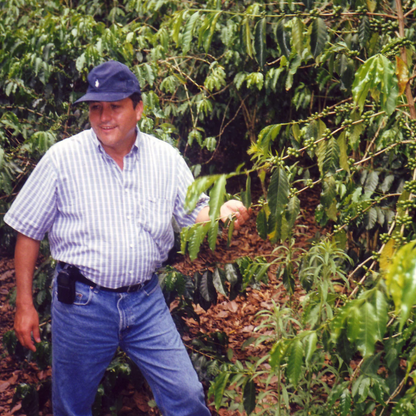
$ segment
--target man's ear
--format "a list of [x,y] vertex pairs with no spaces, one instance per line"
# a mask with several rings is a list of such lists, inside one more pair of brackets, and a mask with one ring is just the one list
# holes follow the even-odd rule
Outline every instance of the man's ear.
[[143,101],[140,101],[137,105],[135,109],[136,113],[136,120],[139,121],[141,119],[143,111],[144,106]]

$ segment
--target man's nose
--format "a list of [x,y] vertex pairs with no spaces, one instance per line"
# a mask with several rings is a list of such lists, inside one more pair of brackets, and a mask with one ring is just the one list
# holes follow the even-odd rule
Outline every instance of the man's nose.
[[103,106],[101,112],[100,116],[100,120],[103,122],[109,121],[111,118],[111,109],[109,107]]

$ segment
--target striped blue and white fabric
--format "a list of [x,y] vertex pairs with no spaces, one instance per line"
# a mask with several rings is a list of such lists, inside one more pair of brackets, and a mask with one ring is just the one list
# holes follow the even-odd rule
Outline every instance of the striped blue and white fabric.
[[86,277],[101,286],[115,288],[143,282],[149,279],[154,271],[166,260],[174,241],[174,235],[171,222],[173,215],[180,227],[192,225],[201,209],[208,204],[208,197],[203,194],[193,213],[186,213],[183,207],[187,189],[194,179],[181,155],[172,146],[150,135],[138,132],[135,144],[130,152],[124,159],[123,171],[103,149],[93,130],[90,129],[58,143],[51,147],[38,164],[5,217],[5,222],[20,233],[40,241],[47,231],[53,258],[77,266]]

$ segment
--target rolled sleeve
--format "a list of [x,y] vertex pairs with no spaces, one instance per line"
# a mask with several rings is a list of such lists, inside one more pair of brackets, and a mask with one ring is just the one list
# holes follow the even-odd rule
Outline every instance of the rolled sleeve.
[[40,161],[19,193],[16,199],[9,210],[4,217],[4,221],[11,227],[20,233],[35,240],[42,240],[53,224],[56,213],[56,203],[57,175],[49,153],[47,153]]

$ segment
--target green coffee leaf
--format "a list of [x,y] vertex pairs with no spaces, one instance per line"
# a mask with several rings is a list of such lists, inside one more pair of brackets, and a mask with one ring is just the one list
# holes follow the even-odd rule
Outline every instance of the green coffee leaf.
[[291,295],[293,295],[295,291],[295,281],[294,277],[291,272],[290,272],[288,267],[285,267],[282,273],[281,274],[283,284],[287,292]]
[[242,34],[242,40],[244,45],[245,45],[248,56],[252,59],[254,50],[253,52],[252,40],[252,36],[250,28],[250,22],[248,18],[246,17],[243,22],[241,26]]
[[196,259],[199,252],[200,247],[210,227],[210,223],[202,225],[203,224],[196,224],[196,225],[192,227],[193,231],[189,239],[188,250],[191,261],[192,261]]
[[246,411],[247,415],[249,415],[254,411],[256,404],[256,386],[253,380],[249,380],[245,385],[244,387],[243,394],[243,398],[244,410]]
[[367,212],[366,219],[366,228],[367,230],[371,230],[375,225],[377,221],[378,216],[377,211],[375,208],[371,207]]
[[336,199],[336,182],[333,176],[332,175],[330,176],[326,176],[323,181],[322,191],[320,201],[324,208],[328,209],[331,205]]
[[379,369],[380,365],[381,352],[378,352],[380,353],[371,356],[365,359],[361,367],[361,373],[365,375],[370,376],[377,377],[377,373]]
[[387,175],[384,179],[382,183],[380,184],[379,189],[381,192],[385,194],[385,193],[389,192],[393,183],[395,179],[395,176],[393,175]]
[[364,187],[364,191],[367,196],[371,196],[373,194],[377,187],[379,183],[379,173],[375,171],[371,171],[367,176]]
[[306,341],[305,352],[305,361],[307,365],[309,365],[313,354],[316,350],[317,340],[317,335],[315,331],[314,331],[307,337]]
[[312,24],[312,30],[311,34],[310,43],[312,55],[316,58],[324,49],[327,42],[328,36],[328,32],[327,27],[324,20],[319,17],[314,20]]
[[349,390],[345,388],[340,397],[340,404],[341,416],[349,416],[351,413],[351,394]]
[[284,25],[285,23],[285,19],[280,19],[277,25],[276,32],[277,39],[282,53],[287,58],[289,58],[291,52],[289,35],[288,34],[285,29]]
[[291,343],[289,347],[287,352],[288,358],[287,375],[290,382],[296,387],[298,383],[301,374],[301,370],[303,361],[303,350],[301,341],[298,339],[294,339]]
[[292,22],[292,43],[294,48],[299,55],[302,55],[303,51],[303,39],[304,25],[301,19],[297,18],[294,18]]
[[217,293],[214,286],[213,280],[213,276],[212,272],[208,271],[207,271],[201,276],[199,284],[199,291],[203,299],[211,304],[215,304],[217,300]]
[[278,67],[280,68],[270,68],[266,75],[266,79],[265,84],[266,88],[270,89],[275,92],[277,88],[277,82],[281,73],[284,71],[284,68]]
[[393,299],[396,309],[396,313],[400,313],[400,330],[401,332],[416,302],[416,255],[415,242],[411,242],[400,248],[395,255],[389,268],[386,278],[386,282],[387,288]]
[[176,44],[178,47],[180,30],[182,27],[183,19],[184,15],[186,12],[186,10],[181,10],[183,11],[176,12],[173,17],[172,23],[173,27],[172,34],[172,38],[173,40]]
[[244,205],[247,209],[250,208],[251,204],[251,179],[250,175],[247,176],[246,185],[246,190],[242,192],[241,193],[241,198]]
[[266,62],[266,18],[261,18],[257,23],[255,27],[254,47],[255,55],[256,60],[262,70]]
[[231,286],[235,285],[238,281],[238,275],[235,266],[232,264],[228,263],[224,265],[225,276],[227,280],[231,285]]
[[338,143],[339,151],[340,155],[339,160],[340,167],[349,173],[350,172],[348,160],[348,148],[346,139],[345,135],[345,131],[343,131],[338,138],[337,143]]
[[213,226],[210,227],[208,231],[208,242],[209,246],[212,251],[215,251],[217,239],[219,228],[219,223],[220,222],[216,221]]
[[335,173],[339,166],[340,152],[339,146],[337,140],[332,136],[327,142],[325,151],[325,155],[322,167],[323,173],[326,174],[328,173],[333,174]]
[[366,0],[367,5],[368,9],[369,12],[372,13],[376,10],[377,4],[377,0]]
[[363,111],[365,102],[369,92],[374,100],[379,103],[381,107],[388,115],[392,114],[395,108],[399,90],[397,78],[395,72],[395,67],[384,55],[378,54],[368,59],[358,70],[356,74],[352,89],[354,101],[359,107],[361,112]]
[[268,190],[268,203],[271,213],[282,213],[286,206],[289,200],[289,182],[285,170],[280,167],[275,170],[272,176]]
[[293,228],[295,224],[295,222],[297,218],[300,213],[300,201],[298,197],[297,196],[293,196],[289,201],[287,208],[286,213],[287,226],[290,233],[293,232]]
[[270,365],[274,368],[280,366],[281,363],[286,356],[287,351],[291,341],[287,339],[279,339],[273,346],[270,352]]
[[219,18],[221,16],[222,12],[218,12],[212,14],[209,19],[209,32],[207,28],[206,32],[203,35],[203,43],[205,52],[208,52],[209,48],[211,45],[212,39],[214,35],[216,26]]
[[360,45],[363,49],[364,48],[371,35],[371,31],[370,22],[368,16],[362,16],[358,31],[358,34]]
[[2,168],[4,161],[4,157],[5,153],[4,149],[0,147],[0,169]]
[[268,231],[267,224],[267,215],[264,207],[263,207],[258,214],[256,220],[256,225],[257,231],[260,237],[264,240],[266,240]]
[[234,230],[235,218],[233,218],[229,225],[228,230],[227,247],[228,248],[229,248],[231,244],[232,236]]
[[271,125],[267,126],[261,130],[258,136],[257,146],[269,151],[270,143],[275,140],[280,131],[283,125],[279,124],[274,124],[276,125]]
[[374,307],[368,300],[361,305],[360,310],[360,322],[359,333],[357,338],[356,343],[358,350],[362,353],[363,357],[367,357],[373,354],[374,352],[376,340],[377,340],[378,330],[376,319],[375,311]]
[[239,90],[240,90],[243,83],[245,81],[248,74],[248,73],[244,71],[242,72],[238,72],[235,76],[233,81],[238,91]]
[[227,295],[225,288],[223,279],[218,268],[219,267],[215,268],[213,276],[213,284],[218,293],[219,293],[226,297]]
[[189,187],[185,201],[184,207],[187,211],[191,211],[195,208],[198,201],[202,193],[208,190],[222,175],[212,175],[210,176],[206,176],[197,178]]
[[194,12],[187,22],[185,28],[182,38],[182,50],[184,54],[187,54],[191,47],[191,44],[196,23],[200,16],[199,12]]
[[209,200],[210,214],[211,222],[214,223],[216,219],[218,219],[220,215],[220,209],[224,202],[225,196],[225,189],[227,177],[226,175],[218,175],[218,176],[212,189],[210,192],[210,202]]
[[180,252],[181,254],[185,254],[187,245],[191,236],[194,231],[194,227],[198,226],[197,225],[196,223],[194,226],[188,227],[182,229],[180,235],[180,245],[181,243]]
[[210,393],[214,395],[214,399],[216,410],[218,411],[221,406],[221,402],[231,374],[227,372],[221,372],[216,378],[210,389]]
[[335,344],[340,337],[341,333],[345,330],[347,324],[347,320],[351,313],[351,306],[352,302],[351,301],[338,310],[338,312],[334,318],[331,323],[331,339]]
[[270,210],[270,215],[268,219],[268,235],[271,241],[275,242],[281,237],[282,217],[284,211],[289,200],[289,182],[284,169],[280,167],[273,172],[268,191],[268,203]]

